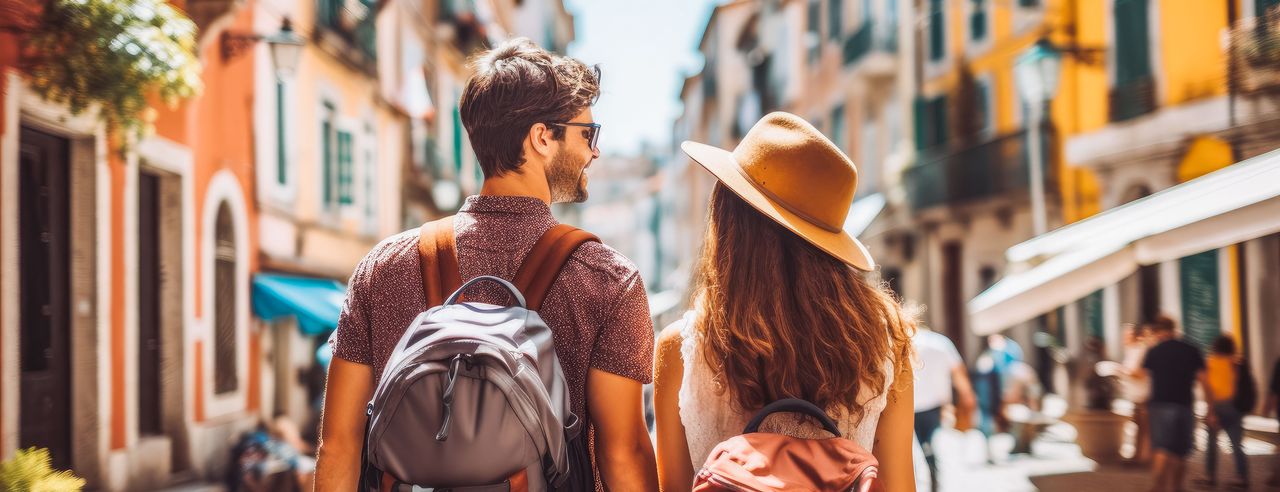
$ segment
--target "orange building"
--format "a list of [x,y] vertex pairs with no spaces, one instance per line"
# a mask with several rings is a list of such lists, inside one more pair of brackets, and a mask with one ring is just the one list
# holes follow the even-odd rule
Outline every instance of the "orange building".
[[201,1],[188,12],[198,29],[198,57],[202,65],[203,93],[172,108],[158,104],[154,133],[121,150],[92,111],[77,115],[34,94],[19,66],[20,29],[0,30],[0,224],[0,406],[0,455],[6,458],[25,446],[49,447],[56,467],[72,469],[94,488],[114,490],[155,488],[172,482],[174,476],[209,476],[225,458],[230,435],[257,422],[259,346],[250,321],[250,276],[257,268],[257,212],[253,193],[253,78],[255,50],[224,57],[223,32],[249,32],[254,19],[242,1]]

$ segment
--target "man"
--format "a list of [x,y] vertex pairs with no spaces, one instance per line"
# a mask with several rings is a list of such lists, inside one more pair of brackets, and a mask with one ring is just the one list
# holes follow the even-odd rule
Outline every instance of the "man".
[[[547,52],[526,39],[517,38],[478,56],[460,101],[461,117],[485,177],[479,196],[468,197],[454,220],[459,270],[464,280],[485,274],[511,279],[536,240],[556,224],[548,204],[583,201],[587,198],[586,168],[598,155],[599,125],[593,122],[591,108],[599,94],[599,73],[577,60]],[[654,336],[643,283],[634,264],[610,247],[589,241],[574,252],[546,297],[540,313],[554,332],[554,344],[570,389],[573,412],[591,425],[594,479],[611,490],[657,490],[656,464],[642,409],[642,385],[650,382]],[[334,340],[334,356],[329,372],[318,455],[317,490],[347,492],[357,487],[366,406],[388,356],[406,327],[426,306],[418,249],[419,227],[384,240],[355,268]],[[467,292],[468,300],[501,304],[509,302],[501,290],[478,287]]]
[[932,442],[933,435],[940,426],[943,407],[952,403],[953,387],[960,398],[955,410],[957,420],[974,409],[975,400],[964,363],[951,339],[922,326],[911,339],[921,364],[914,389],[915,432],[930,473],[932,489],[937,489],[937,469],[936,458]]
[[1171,491],[1181,490],[1186,466],[1185,460],[1192,449],[1195,420],[1192,407],[1194,401],[1193,386],[1198,381],[1207,388],[1204,372],[1205,362],[1199,349],[1176,338],[1174,320],[1162,315],[1156,317],[1150,324],[1150,330],[1157,343],[1147,353],[1142,366],[1151,382],[1152,389],[1148,403],[1148,409],[1152,446],[1155,452],[1153,470],[1155,491]]

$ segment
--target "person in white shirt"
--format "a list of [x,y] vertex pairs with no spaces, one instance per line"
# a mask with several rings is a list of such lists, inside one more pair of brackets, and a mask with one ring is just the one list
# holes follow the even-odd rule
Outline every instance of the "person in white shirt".
[[1134,454],[1131,460],[1134,464],[1146,466],[1151,460],[1151,445],[1147,411],[1147,401],[1150,395],[1151,383],[1146,378],[1142,365],[1150,345],[1150,338],[1146,325],[1127,324],[1124,331],[1122,368],[1124,376],[1121,380],[1123,397],[1134,404],[1132,418],[1136,425]]
[[943,407],[952,403],[952,393],[953,387],[959,399],[955,410],[957,417],[973,411],[975,404],[975,397],[968,378],[965,364],[952,341],[947,337],[922,326],[911,339],[921,366],[916,371],[917,380],[914,389],[915,432],[924,452],[933,488],[936,489],[937,477],[937,466],[932,441],[933,435],[940,426]]

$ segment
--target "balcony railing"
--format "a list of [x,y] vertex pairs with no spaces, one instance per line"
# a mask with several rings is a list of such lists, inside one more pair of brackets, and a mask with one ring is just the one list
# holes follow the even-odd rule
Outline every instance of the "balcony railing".
[[1155,82],[1151,76],[1146,76],[1130,82],[1119,84],[1112,88],[1109,93],[1109,119],[1113,122],[1125,121],[1152,112],[1155,108]]
[[338,36],[351,46],[356,48],[365,56],[373,60],[376,56],[376,33],[375,28],[376,2],[369,0],[317,0],[317,23],[322,27]]
[[[918,164],[905,170],[903,180],[912,209],[918,211],[942,205],[951,206],[977,200],[993,198],[1007,194],[1022,192],[1029,187],[1029,156],[1027,152],[1026,131],[1021,130],[957,151],[936,150],[924,152]],[[1048,152],[1042,152],[1046,191],[1055,189],[1056,179],[1049,165]],[[1047,127],[1042,139],[1045,150],[1053,139]]]
[[1280,9],[1273,9],[1268,13],[1255,17],[1247,18],[1237,22],[1230,30],[1228,52],[1231,64],[1230,83],[1239,92],[1248,95],[1268,93],[1274,95],[1280,93]]

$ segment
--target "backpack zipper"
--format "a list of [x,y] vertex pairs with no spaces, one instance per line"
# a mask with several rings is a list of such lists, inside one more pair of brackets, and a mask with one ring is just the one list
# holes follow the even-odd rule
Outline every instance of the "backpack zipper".
[[442,442],[447,440],[451,421],[453,396],[457,380],[459,367],[461,363],[465,361],[470,370],[471,364],[471,359],[470,355],[464,354],[457,354],[451,359],[448,371],[448,382],[443,391],[442,399],[443,407],[443,414],[441,427],[435,437],[436,440]]

